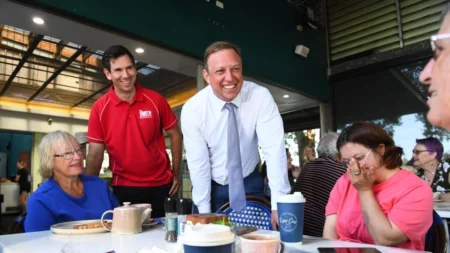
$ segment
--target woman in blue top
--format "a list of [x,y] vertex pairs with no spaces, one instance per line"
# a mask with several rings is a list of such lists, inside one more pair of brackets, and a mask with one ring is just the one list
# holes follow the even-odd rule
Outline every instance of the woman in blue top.
[[30,197],[28,201],[28,211],[24,226],[26,232],[49,230],[51,225],[62,222],[92,219],[100,219],[103,212],[117,207],[119,203],[110,190],[104,180],[93,176],[82,175],[83,169],[82,163],[83,159],[83,152],[77,140],[69,133],[62,131],[56,131],[48,134],[43,138],[39,146],[40,168],[40,173],[44,179],[49,179],[39,187]]

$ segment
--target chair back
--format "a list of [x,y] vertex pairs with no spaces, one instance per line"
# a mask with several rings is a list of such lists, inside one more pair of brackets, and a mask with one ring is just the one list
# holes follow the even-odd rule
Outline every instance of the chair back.
[[447,239],[445,227],[441,218],[437,213],[437,212],[433,210],[433,222],[427,233],[425,237],[425,251],[427,251],[437,253],[445,253],[446,251],[447,243]]
[[23,233],[25,232],[24,227],[24,222],[27,214],[26,212],[22,214],[14,218],[14,219],[8,228],[7,234],[12,234]]
[[271,206],[269,202],[263,198],[251,196],[247,196],[246,199],[247,203],[245,208],[240,213],[236,213],[230,206],[229,202],[220,208],[216,213],[227,214],[228,218],[234,225],[239,226],[249,226],[256,227],[259,229],[272,230],[271,219]]

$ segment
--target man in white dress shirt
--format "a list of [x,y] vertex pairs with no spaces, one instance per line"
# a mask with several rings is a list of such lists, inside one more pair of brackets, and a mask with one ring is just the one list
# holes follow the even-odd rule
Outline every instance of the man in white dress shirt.
[[183,106],[181,117],[182,130],[188,165],[193,187],[193,200],[200,213],[216,212],[221,206],[229,201],[228,191],[227,150],[228,111],[224,107],[226,103],[234,103],[235,109],[240,146],[240,153],[246,194],[254,196],[264,196],[264,189],[263,180],[257,168],[259,161],[258,144],[262,149],[266,160],[269,183],[272,193],[272,225],[275,229],[278,224],[278,217],[276,201],[278,196],[288,194],[290,190],[286,167],[286,158],[283,123],[276,104],[267,89],[252,82],[243,81],[242,62],[239,49],[234,45],[228,42],[215,42],[205,50],[203,76],[209,86],[200,91]]

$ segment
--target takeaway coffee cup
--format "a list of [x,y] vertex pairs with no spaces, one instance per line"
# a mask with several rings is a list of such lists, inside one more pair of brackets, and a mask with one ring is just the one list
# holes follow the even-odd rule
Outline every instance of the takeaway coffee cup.
[[280,238],[282,242],[289,243],[302,244],[303,234],[304,210],[305,200],[300,192],[294,192],[296,193],[277,197],[277,202],[278,216],[279,220],[280,234]]
[[233,245],[235,241],[235,235],[231,231],[230,227],[222,225],[208,224],[199,224],[193,225],[192,222],[188,221],[185,227],[185,231],[184,235],[178,238],[183,245],[184,251],[186,253],[231,253],[233,249]]

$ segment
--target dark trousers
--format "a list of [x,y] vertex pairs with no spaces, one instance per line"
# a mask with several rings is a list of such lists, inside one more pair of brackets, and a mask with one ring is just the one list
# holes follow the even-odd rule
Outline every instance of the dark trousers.
[[116,197],[121,205],[125,202],[131,202],[131,204],[144,203],[150,203],[152,209],[151,216],[152,218],[163,217],[165,216],[164,205],[164,199],[169,196],[169,192],[173,183],[170,183],[165,185],[154,187],[139,187],[121,186],[117,186],[113,187],[113,192]]
[[[251,196],[264,197],[264,185],[263,178],[257,168],[251,174],[244,178],[244,184],[246,196]],[[216,212],[225,204],[229,202],[229,185],[221,185],[213,181],[211,183],[211,211]],[[194,209],[194,213],[198,213],[198,209],[195,205]]]

